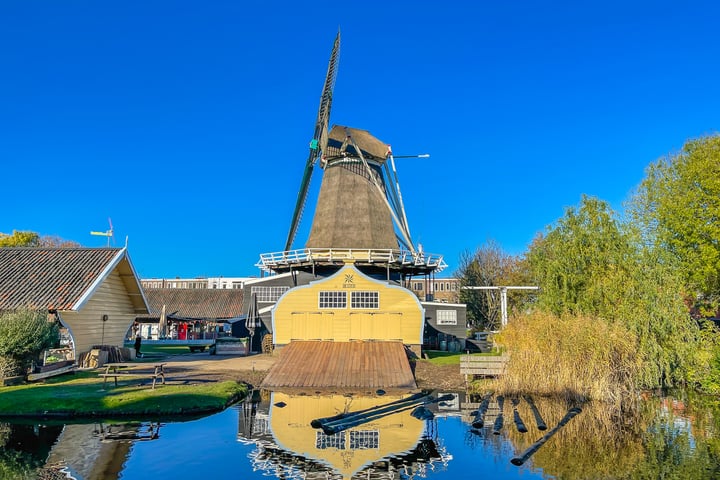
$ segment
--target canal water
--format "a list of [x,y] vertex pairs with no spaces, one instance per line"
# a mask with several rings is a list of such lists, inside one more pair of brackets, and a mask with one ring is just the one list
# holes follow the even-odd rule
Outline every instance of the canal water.
[[[647,396],[630,412],[617,412],[598,405],[585,405],[568,415],[572,405],[536,398],[503,399],[502,428],[498,429],[500,410],[497,397],[489,403],[482,427],[472,425],[480,400],[460,393],[435,392],[419,401],[435,400],[421,408],[391,394],[367,396],[309,395],[256,391],[247,400],[219,413],[198,419],[77,423],[0,422],[0,479],[14,479],[212,479],[420,479],[498,478],[507,479],[652,479],[663,478],[696,479],[720,478],[720,410],[717,399],[676,393],[671,396]],[[323,423],[327,431],[310,424],[315,420],[368,409],[368,414]],[[528,431],[522,434],[514,419],[518,416]],[[526,461],[517,467],[513,462],[525,454]],[[543,439],[542,445],[533,452],[533,446]]]

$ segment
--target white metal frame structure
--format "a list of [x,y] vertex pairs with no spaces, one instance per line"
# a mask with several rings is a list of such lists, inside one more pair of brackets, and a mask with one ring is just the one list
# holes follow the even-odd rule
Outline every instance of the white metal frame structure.
[[501,294],[501,327],[504,328],[507,324],[508,319],[507,314],[507,290],[539,290],[539,286],[465,286],[461,289],[474,290],[499,290]]

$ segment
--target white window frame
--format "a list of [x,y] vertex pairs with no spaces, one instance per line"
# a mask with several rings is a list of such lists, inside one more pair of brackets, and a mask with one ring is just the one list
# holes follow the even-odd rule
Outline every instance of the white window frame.
[[380,308],[380,298],[379,291],[351,291],[351,308],[356,309],[375,309],[375,310]]
[[286,286],[251,286],[251,294],[255,293],[258,302],[265,303],[272,303],[277,301],[284,293],[288,291],[290,287]]
[[436,315],[436,325],[458,325],[457,318],[457,310],[437,310]]
[[347,308],[347,291],[320,291],[318,295],[318,309],[342,309]]

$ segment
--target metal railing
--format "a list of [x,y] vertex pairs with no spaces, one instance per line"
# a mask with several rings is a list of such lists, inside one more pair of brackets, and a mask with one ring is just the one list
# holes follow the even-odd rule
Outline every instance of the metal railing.
[[260,261],[255,265],[266,271],[271,271],[279,268],[304,265],[330,263],[341,263],[347,261],[369,264],[385,264],[397,267],[418,267],[440,271],[447,267],[442,255],[396,249],[329,249],[307,248],[260,254]]

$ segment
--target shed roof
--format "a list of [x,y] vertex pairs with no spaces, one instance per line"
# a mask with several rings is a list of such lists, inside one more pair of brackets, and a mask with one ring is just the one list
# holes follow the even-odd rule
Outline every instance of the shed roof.
[[137,313],[147,312],[147,305],[142,294],[142,290],[125,248],[60,248],[4,247],[0,249],[0,310],[10,310],[22,308],[57,310],[78,310],[111,272],[117,267],[134,304]]
[[162,306],[166,305],[166,313],[175,317],[180,317],[190,319],[227,319],[242,316],[243,302],[243,291],[239,289],[189,289],[167,288],[147,288],[145,292],[150,308],[151,316],[157,316],[161,314]]

